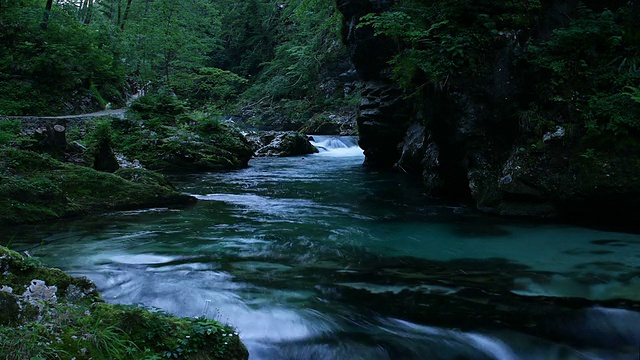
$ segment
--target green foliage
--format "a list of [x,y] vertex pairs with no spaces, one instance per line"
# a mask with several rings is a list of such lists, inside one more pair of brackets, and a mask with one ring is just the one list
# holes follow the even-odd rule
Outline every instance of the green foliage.
[[247,94],[252,98],[258,98],[268,96],[274,99],[288,98],[293,99],[299,99],[310,94],[314,91],[318,76],[318,72],[322,64],[343,53],[343,49],[340,45],[339,32],[341,24],[341,17],[331,2],[315,0],[295,0],[287,2],[286,6],[282,9],[281,20],[282,25],[279,29],[280,43],[274,48],[274,57],[263,64],[264,68],[255,84]]
[[248,0],[244,1],[226,0],[216,1],[221,17],[220,50],[209,53],[207,63],[211,66],[227,70],[239,75],[243,78],[255,77],[261,69],[261,64],[270,60],[273,56],[274,47],[278,41],[277,26],[280,11],[277,3],[270,0]]
[[183,2],[168,0],[158,0],[151,2],[133,2],[128,22],[123,35],[123,49],[133,77],[140,83],[152,82],[157,90],[161,88],[178,93],[189,90],[184,83],[184,78],[195,76],[206,66],[207,54],[220,50],[218,37],[220,33],[220,16],[214,2],[202,0]]
[[20,121],[16,120],[5,119],[0,121],[0,147],[11,146],[19,146],[28,141],[28,140],[22,133]]
[[346,56],[340,37],[341,17],[333,3],[319,0],[292,0],[282,4],[269,0],[221,1],[196,0],[185,2],[166,0],[144,1],[111,0],[55,2],[45,24],[42,20],[43,2],[32,0],[6,3],[0,12],[0,115],[48,115],[66,112],[83,112],[109,106],[122,106],[125,102],[125,91],[135,92],[176,94],[192,107],[231,110],[239,101],[244,108],[268,98],[268,103],[275,105],[282,99],[301,102],[296,108],[312,105],[323,111],[335,102],[316,103],[318,76],[324,64]]
[[250,119],[255,127],[262,129],[297,130],[315,113],[326,111],[339,111],[346,106],[346,95],[341,91],[333,91],[323,87],[329,68],[347,58],[347,54],[340,35],[342,20],[334,2],[317,0],[293,0],[285,2],[273,12],[269,13],[266,23],[271,26],[271,31],[265,32],[271,36],[270,42],[273,46],[270,56],[262,59],[261,70],[252,80],[249,87],[240,97],[238,106],[241,110],[250,109],[256,113]]
[[230,103],[236,100],[239,93],[243,90],[249,81],[230,71],[224,70],[218,68],[204,67],[190,72],[179,73],[174,76],[173,87],[177,94],[182,94],[190,99],[191,102],[200,105],[207,104],[216,108],[224,108]]
[[394,7],[392,11],[365,15],[361,20],[359,27],[372,27],[376,36],[385,36],[395,42],[398,50],[390,63],[393,67],[394,78],[406,89],[413,87],[416,79],[423,79],[434,84],[444,85],[450,76],[464,77],[481,75],[487,70],[486,65],[491,59],[493,50],[511,39],[519,30],[530,29],[535,25],[535,13],[541,7],[538,1],[517,2],[485,1],[467,0],[463,1],[441,0],[426,3],[419,0],[400,0]]
[[588,135],[596,137],[605,134],[620,136],[636,134],[640,131],[640,104],[636,101],[637,88],[632,87],[640,81],[640,70],[635,66],[640,60],[640,41],[630,34],[638,32],[625,25],[634,17],[625,6],[615,11],[607,10],[597,12],[581,5],[574,20],[567,26],[554,30],[549,40],[535,44],[529,48],[529,61],[538,68],[543,79],[538,85],[540,98],[538,102],[545,104],[547,109],[557,109],[563,112],[568,121],[583,123]]
[[311,94],[315,89],[319,70],[321,65],[326,62],[345,55],[344,50],[340,45],[339,32],[341,24],[341,18],[333,3],[319,0],[293,0],[287,2],[286,6],[281,9],[280,20],[281,25],[278,29],[279,42],[274,49],[274,57],[262,64],[263,70],[254,84],[245,95],[248,99],[259,99],[266,96],[276,100],[281,98],[298,99]]
[[185,103],[176,96],[168,93],[158,93],[144,96],[137,99],[131,104],[130,109],[133,115],[137,118],[141,120],[144,127],[156,132],[163,132],[165,126],[174,126],[180,122],[180,118],[187,110]]
[[112,135],[111,120],[107,119],[98,120],[87,134],[85,141],[91,148],[98,148],[102,146],[111,146],[113,134]]
[[68,12],[64,8],[56,6],[52,9],[46,28],[41,25],[43,6],[40,1],[26,1],[24,2],[10,2],[0,13],[0,94],[0,112],[9,115],[36,115],[65,111],[65,103],[78,107],[77,101],[84,97],[92,98],[92,92],[107,97],[102,101],[121,102],[120,90],[124,83],[124,69],[121,63],[116,60],[112,41],[104,42],[100,33],[77,21],[75,14]]
[[549,19],[542,9],[550,5],[536,1],[518,2],[481,1],[471,0],[460,1],[442,0],[427,2],[416,0],[400,0],[390,11],[377,14],[368,14],[361,19],[360,28],[371,27],[375,36],[384,36],[397,46],[396,54],[390,62],[395,80],[410,93],[425,86],[442,88],[454,81],[458,85],[475,81],[491,81],[499,55],[511,51],[514,69],[530,69],[516,75],[526,77],[532,93],[523,103],[519,118],[522,130],[535,132],[536,137],[554,129],[556,125],[579,124],[578,129],[585,130],[591,137],[606,134],[621,136],[637,134],[640,129],[640,95],[637,85],[640,80],[640,32],[635,25],[640,20],[630,4],[617,6],[612,10],[594,10],[581,4],[565,18],[566,25],[557,28],[548,34],[536,28]]
[[56,349],[48,343],[50,339],[49,333],[50,329],[45,324],[37,322],[31,322],[21,327],[15,328],[0,326],[0,341],[3,345],[0,351],[0,355],[5,359],[66,359],[68,354],[63,350]]

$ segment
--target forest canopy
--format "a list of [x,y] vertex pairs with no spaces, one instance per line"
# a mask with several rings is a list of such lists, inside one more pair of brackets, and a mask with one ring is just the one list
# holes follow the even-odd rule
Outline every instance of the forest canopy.
[[251,0],[243,1],[221,0],[35,0],[9,1],[1,0],[0,6],[0,115],[48,115],[66,113],[80,113],[112,106],[123,106],[127,100],[126,96],[142,90],[175,94],[196,108],[224,109],[233,104],[291,99],[295,102],[313,95],[320,65],[343,50],[339,37],[340,18],[333,2],[314,0]]

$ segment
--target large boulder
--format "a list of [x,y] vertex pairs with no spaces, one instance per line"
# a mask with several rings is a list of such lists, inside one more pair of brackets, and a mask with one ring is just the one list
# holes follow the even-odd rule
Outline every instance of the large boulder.
[[122,176],[98,171],[91,168],[59,162],[47,155],[43,155],[28,151],[6,148],[0,150],[0,224],[12,224],[33,222],[111,210],[126,210],[184,205],[196,202],[195,198],[178,192],[166,182],[163,176],[143,169],[132,169],[120,170]]
[[296,156],[317,153],[318,149],[313,146],[305,135],[297,132],[275,132],[265,132],[251,137],[255,148],[255,156],[266,156],[279,157]]
[[302,126],[299,132],[306,134],[321,135],[331,135],[352,136],[357,134],[355,119],[355,116],[351,113],[338,114],[328,113],[320,113],[315,115]]

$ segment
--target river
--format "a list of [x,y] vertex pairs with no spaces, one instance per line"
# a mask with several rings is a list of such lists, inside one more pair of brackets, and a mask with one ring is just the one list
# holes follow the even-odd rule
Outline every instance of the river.
[[190,208],[119,212],[45,224],[4,229],[1,236],[12,241],[12,247],[28,251],[48,264],[94,281],[108,303],[141,304],[182,316],[206,315],[236,326],[253,359],[636,359],[640,351],[640,316],[633,301],[640,301],[640,236],[561,224],[506,220],[485,216],[464,205],[431,200],[422,193],[419,186],[399,174],[382,173],[362,168],[363,156],[353,139],[316,137],[322,153],[303,157],[253,159],[246,170],[175,176],[171,178],[179,189],[201,199]]

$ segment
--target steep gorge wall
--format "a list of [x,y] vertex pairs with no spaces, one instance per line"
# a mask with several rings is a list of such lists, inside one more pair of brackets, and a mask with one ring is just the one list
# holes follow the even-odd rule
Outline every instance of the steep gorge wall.
[[[486,63],[484,75],[478,78],[449,78],[446,84],[433,84],[424,88],[419,99],[407,97],[391,78],[391,69],[388,63],[397,48],[391,40],[374,34],[372,28],[356,26],[364,14],[386,12],[396,3],[391,0],[337,0],[338,7],[344,16],[344,40],[349,47],[349,54],[365,87],[358,120],[360,143],[366,154],[365,165],[380,168],[394,168],[422,178],[425,187],[434,196],[474,201],[481,211],[510,216],[560,217],[630,226],[635,226],[640,208],[640,163],[633,143],[627,154],[585,156],[581,129],[567,116],[566,125],[542,135],[522,130],[527,127],[522,118],[515,115],[523,109],[532,93],[536,91],[535,82],[542,81],[532,68],[522,65],[522,44],[528,40],[507,34]],[[544,1],[535,33],[527,36],[541,38],[548,37],[554,29],[566,25],[577,10],[578,1]]]

